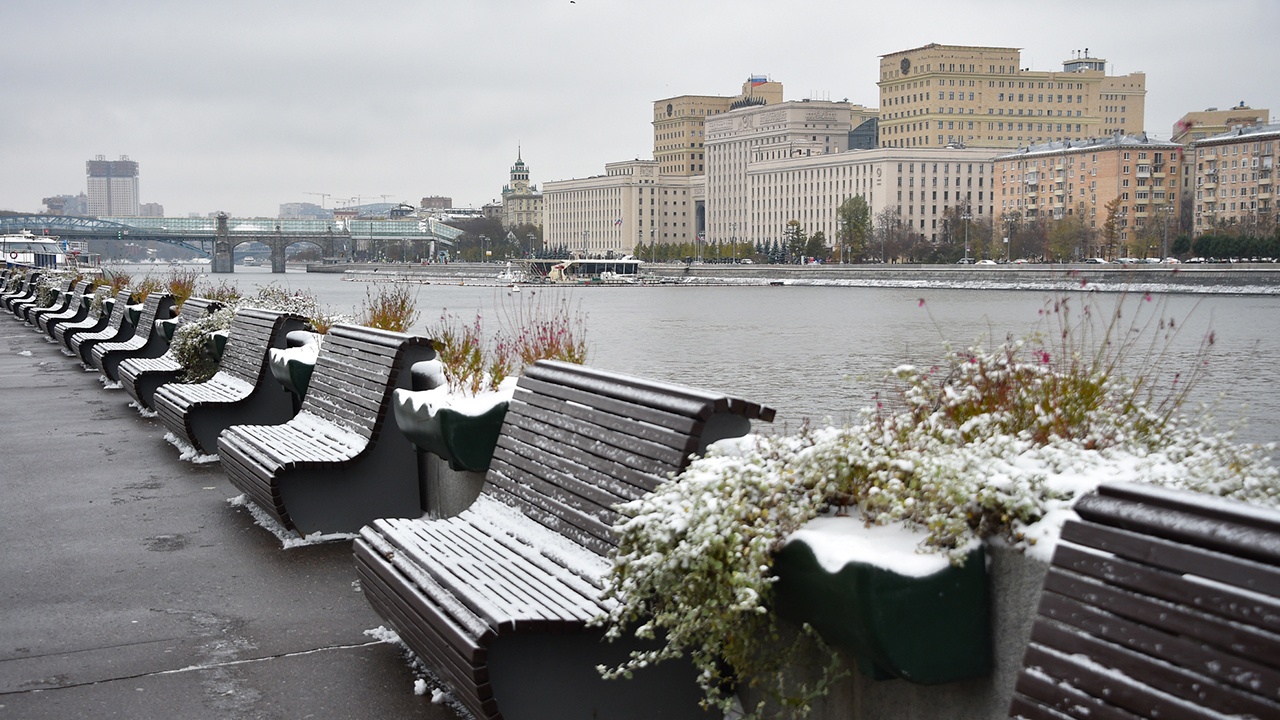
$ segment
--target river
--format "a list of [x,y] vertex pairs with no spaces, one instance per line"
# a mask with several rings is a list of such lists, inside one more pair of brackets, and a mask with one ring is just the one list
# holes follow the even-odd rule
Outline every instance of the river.
[[[584,313],[589,365],[739,395],[777,408],[777,423],[794,429],[805,417],[820,423],[842,423],[895,387],[883,377],[900,364],[933,365],[941,358],[944,341],[958,348],[1024,337],[1036,331],[1058,334],[1054,304],[1064,299],[1075,318],[1087,304],[1095,316],[1121,315],[1113,335],[1131,337],[1129,371],[1150,366],[1158,356],[1164,370],[1157,384],[1172,384],[1175,371],[1183,382],[1193,368],[1207,362],[1206,374],[1189,395],[1191,409],[1208,402],[1221,424],[1249,418],[1238,437],[1251,442],[1280,442],[1280,365],[1271,359],[1280,357],[1280,296],[1158,294],[1145,297],[1106,293],[973,289],[921,289],[795,286],[525,288],[515,293],[504,287],[457,284],[453,281],[416,286],[420,316],[413,330],[424,334],[444,310],[470,321],[480,310],[487,324],[521,304],[555,299],[567,301]],[[331,311],[355,314],[373,285],[334,274],[312,274],[292,269],[282,276],[260,267],[237,267],[234,275],[216,276],[247,288],[274,283],[293,290],[308,289]],[[1161,320],[1173,319],[1177,333],[1159,329]],[[1215,342],[1206,354],[1200,345],[1211,331]],[[121,266],[126,272],[146,272],[145,266]],[[150,270],[164,276],[168,268]]]

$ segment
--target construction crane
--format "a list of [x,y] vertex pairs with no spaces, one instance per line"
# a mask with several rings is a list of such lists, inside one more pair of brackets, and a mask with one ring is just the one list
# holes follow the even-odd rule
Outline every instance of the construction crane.
[[322,200],[321,206],[323,210],[324,208],[326,199],[332,195],[328,193],[309,192],[305,192],[302,194],[321,196]]

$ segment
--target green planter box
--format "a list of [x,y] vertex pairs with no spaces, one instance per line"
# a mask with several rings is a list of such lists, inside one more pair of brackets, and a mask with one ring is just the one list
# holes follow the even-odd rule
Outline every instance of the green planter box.
[[276,380],[299,399],[304,398],[314,369],[317,358],[315,351],[305,348],[270,348],[268,355],[269,367]]
[[433,453],[447,461],[451,469],[458,471],[484,472],[488,469],[508,407],[508,402],[502,401],[483,413],[475,415],[465,414],[449,408],[437,408],[432,414],[424,403],[417,402],[413,391],[397,390],[394,395],[393,406],[398,425],[407,438],[421,449]]
[[776,609],[780,616],[798,624],[808,622],[827,643],[852,655],[861,673],[875,679],[901,679],[927,686],[988,675],[992,665],[992,637],[985,549],[981,545],[967,555],[963,567],[948,565],[927,575],[910,576],[864,562],[848,562],[835,573],[823,567],[813,549],[805,542],[792,541],[775,555]]

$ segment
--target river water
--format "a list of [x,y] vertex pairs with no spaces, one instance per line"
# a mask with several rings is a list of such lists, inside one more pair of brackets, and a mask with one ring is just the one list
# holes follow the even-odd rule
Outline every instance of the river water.
[[[1087,304],[1095,317],[1121,312],[1112,335],[1130,337],[1129,372],[1160,362],[1159,385],[1185,380],[1195,367],[1203,365],[1206,372],[1189,397],[1192,409],[1206,402],[1222,424],[1248,419],[1238,437],[1251,442],[1280,442],[1280,301],[1276,296],[1157,294],[1148,298],[1110,293],[1054,293],[1022,290],[821,287],[692,287],[674,286],[562,288],[525,286],[519,293],[499,286],[459,285],[457,280],[416,286],[420,317],[413,330],[424,334],[444,310],[469,321],[482,311],[487,325],[522,304],[564,300],[584,313],[589,365],[743,396],[778,409],[777,424],[795,428],[805,417],[819,423],[843,423],[895,386],[884,378],[886,372],[904,363],[926,366],[939,362],[945,341],[957,348],[1040,332],[1057,335],[1059,326],[1053,305],[1064,300],[1076,319]],[[274,283],[290,289],[311,291],[330,311],[354,314],[374,285],[335,274],[310,274],[300,270],[274,276],[267,268],[236,268],[235,274],[216,276],[215,282],[234,281],[243,289]],[[1215,342],[1206,354],[1200,346],[1211,331]],[[1160,328],[1160,321],[1173,319],[1176,334]],[[144,271],[140,266],[124,266],[130,273]]]

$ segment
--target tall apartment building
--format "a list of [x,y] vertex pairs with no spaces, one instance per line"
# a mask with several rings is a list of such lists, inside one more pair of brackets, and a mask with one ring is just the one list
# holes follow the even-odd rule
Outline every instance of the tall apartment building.
[[706,118],[721,114],[740,107],[777,104],[783,102],[783,85],[764,76],[752,76],[743,84],[741,93],[736,96],[683,95],[655,101],[653,111],[654,145],[653,154],[662,175],[697,175],[705,172],[704,127]]
[[127,156],[120,156],[119,160],[109,161],[101,154],[86,163],[87,177],[88,215],[100,217],[121,217],[138,216],[140,212],[138,177],[138,163],[130,160]]
[[1107,138],[1076,142],[1070,141],[1041,144],[995,157],[996,211],[1000,218],[1013,213],[1028,221],[1042,218],[1057,219],[1082,213],[1088,228],[1097,231],[1104,227],[1109,218],[1107,206],[1119,197],[1117,225],[1120,243],[1127,243],[1135,230],[1154,225],[1167,233],[1171,224],[1176,228],[1180,170],[1184,150],[1178,143],[1151,140],[1145,135],[1117,135]]
[[502,189],[502,227],[509,229],[522,225],[530,225],[541,226],[543,218],[543,195],[537,189],[536,185],[531,185],[529,181],[529,171],[522,159],[522,152],[518,149],[518,158],[510,170],[510,181]]
[[698,176],[669,176],[660,174],[657,162],[652,160],[631,160],[606,164],[603,176],[547,182],[543,186],[544,240],[548,246],[562,246],[592,255],[633,254],[637,245],[643,243],[692,243],[700,228],[699,212],[702,178]]
[[1145,95],[1145,72],[1116,76],[1106,75],[1106,60],[1089,56],[1087,49],[1064,63],[1062,71],[1038,71],[1023,67],[1020,49],[932,44],[880,56],[880,147],[942,147],[961,144],[974,147],[1013,148],[1053,141],[1071,140],[1076,142],[1095,137],[1144,131]]
[[1245,105],[1242,101],[1238,106],[1225,110],[1210,107],[1204,111],[1187,113],[1174,124],[1171,140],[1180,144],[1185,144],[1225,133],[1237,128],[1269,124],[1269,109],[1253,109]]
[[1193,163],[1194,189],[1194,234],[1199,235],[1225,224],[1273,223],[1277,220],[1274,190],[1275,154],[1280,147],[1280,123],[1243,128],[1197,141],[1188,149],[1188,164]]
[[445,196],[429,196],[421,198],[420,205],[420,209],[429,211],[440,210],[446,210],[453,207],[453,198]]

